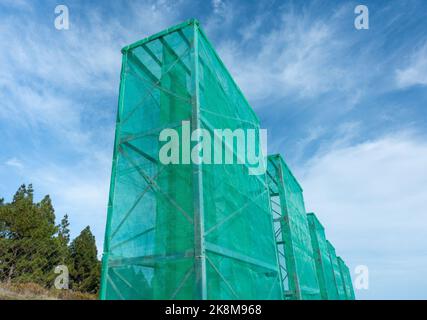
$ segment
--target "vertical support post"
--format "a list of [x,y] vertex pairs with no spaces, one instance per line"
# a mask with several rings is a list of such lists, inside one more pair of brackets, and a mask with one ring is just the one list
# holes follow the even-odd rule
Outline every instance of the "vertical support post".
[[[275,253],[278,269],[278,275],[280,280],[279,282],[281,295],[283,296],[281,298],[283,301],[284,297],[284,288],[282,278],[282,272],[280,264],[279,249],[277,242],[276,235],[274,238],[276,250],[275,249]],[[271,198],[269,195],[269,202],[268,200],[269,208],[269,212],[271,212],[271,220],[272,230],[272,234],[275,235],[275,228],[274,224],[273,211],[271,203]],[[266,188],[268,188],[267,175],[266,176]],[[281,229],[280,227],[280,232],[282,232]],[[281,223],[279,220],[279,224]]]
[[99,295],[101,300],[105,300],[107,299],[106,295],[108,274],[108,264],[110,248],[111,230],[112,208],[115,191],[115,186],[117,166],[117,161],[119,154],[121,116],[123,108],[123,100],[125,85],[125,79],[124,75],[127,62],[127,53],[123,53],[121,70],[120,83],[118,107],[117,115],[116,119],[115,136],[113,155],[113,159],[111,175],[109,195],[107,216],[105,237],[104,238],[104,244],[102,260],[100,291]]
[[[285,242],[285,251],[288,250],[288,254],[291,258],[287,260],[287,267],[288,277],[290,281],[289,284],[289,289],[294,292],[294,298],[298,300],[302,300],[301,292],[299,283],[299,279],[296,271],[295,258],[295,254],[293,250],[293,245],[290,241],[290,239],[286,239],[286,233],[284,225],[290,221],[285,222],[285,219],[290,219],[287,217],[283,217],[280,222],[282,227],[281,229],[283,232],[283,239]],[[286,190],[285,185],[283,170],[283,164],[280,157],[277,157],[278,161],[278,167],[279,183],[280,187],[278,188],[282,214],[283,216],[287,214]]]
[[[278,242],[279,240],[276,235],[275,226],[275,219],[273,211],[272,202],[272,196],[269,191],[268,174],[266,174],[265,177],[265,183],[267,190],[269,193],[269,199],[268,203],[269,207],[269,212],[271,213],[271,217],[272,233],[274,235],[274,239],[276,248],[275,252],[277,264],[279,269],[278,273],[280,280],[279,282],[281,295],[282,295],[281,299],[284,300],[285,296],[285,289],[283,283],[283,273],[280,260],[279,246],[284,244],[279,244]],[[281,221],[278,222],[280,235],[282,235],[281,225]],[[269,160],[267,156],[266,157],[266,165],[268,171],[268,166]]]
[[[198,164],[192,162],[193,170],[193,188],[194,220],[194,237],[195,263],[196,298],[202,300],[207,300],[206,275],[206,262],[204,236],[204,215],[203,192],[203,183],[202,164],[199,160]],[[200,128],[200,108],[199,85],[199,50],[198,46],[199,38],[199,26],[197,21],[193,21],[193,44],[192,67],[192,79],[193,83],[192,100],[192,117],[191,126],[192,132]]]
[[328,249],[328,254],[332,268],[334,281],[335,286],[337,293],[337,300],[341,300],[340,292],[339,291],[338,286],[339,288],[337,281],[335,271],[335,269],[332,256],[329,251],[329,247]]
[[349,288],[347,284],[347,280],[345,275],[344,262],[339,256],[338,259],[338,263],[339,269],[343,284],[345,300],[351,300],[349,290]]

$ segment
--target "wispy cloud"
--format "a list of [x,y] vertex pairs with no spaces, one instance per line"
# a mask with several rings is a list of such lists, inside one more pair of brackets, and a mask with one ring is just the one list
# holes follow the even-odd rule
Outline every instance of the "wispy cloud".
[[214,11],[214,13],[218,14],[219,13],[223,13],[225,5],[225,3],[221,0],[212,0],[212,4]]
[[22,162],[18,159],[14,157],[12,158],[11,158],[6,161],[5,160],[5,165],[12,167],[19,168],[17,169],[22,169],[24,166]]
[[[16,158],[10,158],[4,164],[8,166],[20,170],[12,176],[6,176],[10,179],[7,183],[12,183],[10,193],[11,194],[23,183],[32,183],[34,187],[37,197],[42,198],[46,193],[51,196],[56,213],[57,219],[61,219],[62,216],[67,213],[70,217],[71,228],[72,236],[76,236],[85,226],[90,225],[95,234],[99,251],[102,247],[108,197],[110,172],[111,166],[111,157],[106,153],[94,155],[92,158],[87,157],[81,161],[70,164],[61,163],[50,161],[45,161],[42,163],[28,159],[24,165],[22,161]],[[5,177],[5,173],[0,171],[0,177]]]
[[[427,233],[427,215],[425,211],[425,203],[427,191],[427,173],[425,169],[425,159],[427,159],[427,144],[424,138],[409,132],[400,132],[362,143],[330,148],[325,152],[312,158],[307,165],[298,167],[297,176],[301,177],[307,209],[316,212],[326,227],[327,235],[336,246],[337,252],[347,260],[352,267],[359,264],[367,265],[372,273],[370,290],[358,292],[360,298],[386,298],[391,297],[380,288],[392,280],[394,287],[420,286],[420,280],[426,288],[427,283],[419,278],[417,272],[425,267],[427,260],[420,258],[427,255],[424,238]],[[395,298],[408,298],[412,294],[404,291],[388,293]],[[399,277],[395,277],[393,264],[399,265]]]
[[31,2],[24,0],[3,0],[0,2],[0,6],[7,7],[5,8],[10,8],[24,10],[32,10],[33,7],[32,6]]
[[398,87],[404,88],[416,85],[427,85],[427,42],[417,50],[409,57],[409,61],[407,62],[405,67],[396,70],[396,80]]
[[[11,193],[22,183],[33,183],[37,193],[51,195],[59,218],[65,213],[69,214],[73,233],[79,232],[84,225],[90,225],[95,232],[98,244],[102,244],[111,166],[112,146],[121,58],[120,49],[125,45],[145,37],[176,22],[177,11],[173,3],[162,1],[149,1],[141,3],[131,2],[117,7],[116,15],[107,15],[99,8],[104,4],[76,4],[69,7],[70,17],[70,29],[65,31],[56,30],[54,26],[54,3],[50,9],[52,14],[39,16],[40,12],[24,10],[20,15],[3,15],[0,21],[0,63],[2,70],[0,77],[0,120],[1,132],[13,137],[15,141],[6,141],[6,137],[2,137],[2,144],[20,156],[6,160],[3,165],[20,169],[18,174],[12,176],[4,169],[0,173],[9,189]],[[22,161],[25,157],[25,167]]]
[[84,163],[66,167],[56,164],[50,164],[27,171],[25,176],[29,181],[33,182],[35,188],[49,193],[53,201],[59,218],[67,212],[70,217],[71,228],[74,236],[88,224],[95,233],[99,251],[102,247],[108,198],[111,161],[109,156],[92,164]]
[[348,90],[352,87],[354,79],[346,75],[355,73],[343,58],[350,43],[340,40],[338,34],[343,19],[339,12],[329,17],[312,15],[293,11],[291,7],[281,13],[277,27],[272,24],[272,28],[265,33],[261,34],[257,31],[270,17],[261,15],[249,24],[249,31],[245,30],[243,34],[243,41],[255,41],[257,45],[255,50],[248,51],[244,43],[233,40],[220,43],[219,50],[226,64],[230,69],[245,93],[252,99],[262,99],[268,97],[283,97],[289,95],[304,97],[310,97],[334,90]]

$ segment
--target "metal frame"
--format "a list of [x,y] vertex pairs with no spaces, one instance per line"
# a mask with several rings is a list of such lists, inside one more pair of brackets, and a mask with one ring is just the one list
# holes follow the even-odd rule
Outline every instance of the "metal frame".
[[[197,298],[203,300],[207,299],[206,274],[206,257],[205,246],[204,223],[203,183],[202,164],[198,161],[200,164],[193,164],[193,194],[194,212],[195,262],[196,282]],[[198,24],[193,23],[193,41],[192,64],[193,84],[192,109],[192,115],[191,128],[193,132],[201,127],[200,112],[199,87],[199,70],[198,66],[199,62],[198,43]]]
[[[193,196],[193,212],[186,212],[170,199],[167,199],[178,212],[185,216],[194,229],[194,250],[166,255],[150,255],[110,260],[110,250],[118,247],[136,238],[153,231],[153,228],[149,228],[126,240],[111,246],[111,241],[117,233],[125,220],[150,189],[162,193],[161,189],[156,182],[160,172],[151,176],[129,156],[127,152],[133,152],[153,163],[157,163],[156,159],[133,144],[132,140],[142,137],[155,134],[162,129],[162,127],[139,133],[131,133],[121,132],[121,124],[128,120],[129,115],[122,119],[125,82],[125,76],[130,74],[138,80],[161,90],[168,94],[174,94],[159,86],[162,78],[155,75],[142,63],[131,50],[140,46],[160,67],[162,63],[147,45],[150,41],[157,40],[161,42],[165,49],[170,51],[176,60],[173,64],[178,63],[183,65],[186,74],[190,76],[191,84],[190,96],[177,97],[190,102],[192,111],[191,120],[191,131],[208,126],[206,122],[202,124],[201,113],[206,111],[200,106],[200,92],[204,90],[203,86],[199,83],[199,67],[207,65],[200,55],[199,40],[201,36],[210,45],[197,20],[193,19],[137,42],[122,49],[123,56],[122,63],[119,105],[117,118],[109,201],[104,252],[102,263],[102,278],[100,294],[100,299],[106,299],[106,292],[107,282],[113,284],[107,270],[126,265],[136,265],[152,268],[159,262],[192,258],[195,263],[185,274],[170,298],[174,298],[188,280],[192,272],[195,272],[196,299],[204,300],[208,298],[206,272],[207,262],[219,276],[235,298],[239,298],[239,296],[207,254],[207,252],[247,263],[274,273],[279,277],[280,275],[277,265],[272,265],[258,259],[244,255],[224,247],[205,241],[205,236],[224,223],[240,213],[243,208],[231,213],[224,219],[206,232],[204,228],[203,175],[202,164],[192,164]],[[117,177],[125,172],[117,172],[117,162],[120,157],[125,158],[131,166],[128,170],[138,172],[147,185],[127,211],[115,230],[111,230],[112,209],[115,191],[115,185]],[[186,64],[168,43],[164,37],[176,31],[188,46],[188,52],[191,57],[191,65]],[[193,40],[189,41],[181,30],[189,25],[193,30]],[[151,90],[141,101],[137,103],[131,113],[143,104],[151,94]],[[126,68],[130,61],[135,68]],[[247,102],[237,85],[237,90],[242,97]],[[275,285],[277,282],[272,284],[270,294]],[[222,62],[213,50],[221,65]],[[247,110],[256,116],[252,109]],[[226,90],[221,86],[221,90]]]
[[[292,243],[286,241],[290,234],[289,226],[286,220],[285,213],[288,209],[286,205],[286,191],[284,187],[283,169],[280,155],[273,155],[268,157],[268,162],[274,167],[277,174],[274,177],[271,172],[266,172],[269,179],[277,188],[276,192],[270,189],[270,201],[272,205],[272,212],[275,229],[275,235],[278,254],[283,257],[285,264],[279,259],[279,264],[285,299],[301,299],[301,291],[299,285],[299,280],[296,271],[295,259],[293,249]],[[276,205],[280,210],[280,212],[274,210],[273,205]],[[277,198],[280,202],[275,202]]]
[[[327,240],[328,253],[333,270],[334,279],[336,288],[337,288],[338,298],[340,300],[344,300],[345,298],[345,285],[344,285],[339,266],[339,263],[335,248],[334,247],[330,242],[331,241]],[[341,284],[340,286],[339,279],[341,279]]]

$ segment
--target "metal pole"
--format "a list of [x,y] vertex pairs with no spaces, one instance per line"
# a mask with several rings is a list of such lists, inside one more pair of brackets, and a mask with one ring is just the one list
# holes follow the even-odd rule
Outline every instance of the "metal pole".
[[[204,236],[204,215],[203,192],[203,185],[202,164],[197,164],[193,163],[193,194],[194,216],[194,238],[195,262],[196,299],[205,300],[207,299],[206,279],[206,262]],[[200,128],[200,111],[199,88],[199,57],[198,42],[199,30],[198,21],[193,21],[193,44],[192,75],[193,81],[192,104],[192,116],[191,127],[193,133],[195,130]]]

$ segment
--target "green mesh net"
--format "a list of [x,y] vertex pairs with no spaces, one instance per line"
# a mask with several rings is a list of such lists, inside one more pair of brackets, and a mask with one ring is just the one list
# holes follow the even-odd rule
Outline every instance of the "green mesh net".
[[334,272],[334,279],[338,294],[338,300],[345,300],[346,296],[343,279],[341,273],[339,264],[335,249],[331,243],[327,240],[327,244],[328,248],[329,256]]
[[302,189],[286,164],[280,155],[270,155],[268,158],[268,169],[267,173],[269,182],[271,207],[274,221],[275,233],[282,281],[282,285],[285,291],[285,297],[289,299],[319,299],[321,298],[314,260],[309,228],[302,193]]
[[[280,155],[269,156],[267,175],[249,175],[250,164],[246,161],[239,163],[238,145],[233,139],[218,146],[213,144],[202,152],[218,155],[219,149],[223,164],[193,163],[183,151],[184,142],[195,129],[202,129],[214,136],[217,129],[253,129],[259,137],[259,120],[202,31],[197,21],[191,20],[125,47],[122,51],[123,55],[113,160],[102,268],[100,298],[105,299],[350,299],[355,299],[349,271],[343,260],[336,258],[335,249],[326,240],[323,228],[314,215],[306,215],[301,188]],[[178,147],[180,161],[164,164],[159,158],[159,152],[167,145]],[[164,129],[174,129],[177,136],[176,142],[159,139]],[[231,149],[232,163],[225,163],[224,154]],[[191,142],[189,147],[193,148],[197,142]],[[263,152],[255,145],[256,153]]]
[[314,255],[320,290],[322,299],[329,300],[335,300],[339,299],[337,288],[335,282],[335,277],[333,267],[330,260],[324,228],[314,213],[308,213],[307,216],[309,224],[311,239]]
[[338,261],[341,275],[343,282],[344,289],[346,300],[355,300],[355,297],[351,278],[350,271],[348,267],[345,263],[341,257],[338,257]]
[[[184,122],[189,123],[191,130],[202,128],[212,133],[214,129],[259,129],[258,119],[195,20],[191,20],[124,48],[115,141],[106,230],[100,295],[102,299],[283,299],[270,207],[266,175],[248,175],[248,164],[193,164],[183,159],[179,164],[164,165],[159,159],[159,152],[165,142],[159,142],[159,133],[166,128],[175,129],[181,141],[188,134]],[[224,144],[222,150],[235,147]],[[305,293],[305,282],[301,282]]]

